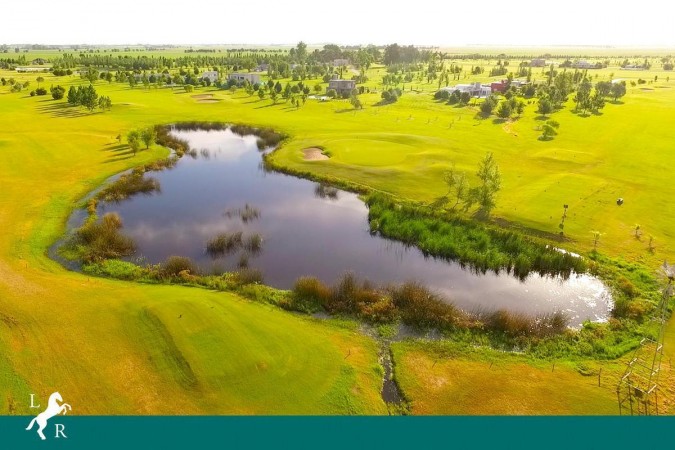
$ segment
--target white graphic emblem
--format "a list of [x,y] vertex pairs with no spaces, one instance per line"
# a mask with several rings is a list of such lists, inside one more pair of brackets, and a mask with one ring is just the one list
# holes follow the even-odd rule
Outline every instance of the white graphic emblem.
[[[60,414],[66,415],[68,411],[72,410],[71,405],[64,403],[60,393],[55,392],[49,397],[48,406],[43,412],[39,414],[31,421],[26,430],[31,430],[36,421],[38,425],[37,433],[43,441],[47,438],[43,433],[49,419]],[[56,424],[56,438],[61,437],[66,438],[64,431],[64,425],[60,424]],[[36,409],[40,405],[34,406],[33,403],[33,397],[31,394],[31,407]]]

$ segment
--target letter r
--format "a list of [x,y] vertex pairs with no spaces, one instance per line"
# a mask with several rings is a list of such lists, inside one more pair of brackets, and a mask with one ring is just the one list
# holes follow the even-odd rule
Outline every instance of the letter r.
[[65,425],[61,424],[55,424],[56,431],[56,435],[55,438],[59,438],[60,437],[59,435],[64,438],[68,438],[67,437],[64,432],[65,428]]

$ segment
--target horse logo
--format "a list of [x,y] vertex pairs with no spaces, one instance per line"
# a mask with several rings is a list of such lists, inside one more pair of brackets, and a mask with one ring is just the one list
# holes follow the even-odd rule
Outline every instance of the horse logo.
[[45,440],[46,438],[43,431],[47,425],[47,421],[53,417],[60,414],[66,415],[68,411],[72,410],[71,406],[64,402],[59,392],[55,392],[50,395],[47,409],[39,414],[31,421],[26,430],[31,430],[36,421],[38,425],[37,432],[41,439]]

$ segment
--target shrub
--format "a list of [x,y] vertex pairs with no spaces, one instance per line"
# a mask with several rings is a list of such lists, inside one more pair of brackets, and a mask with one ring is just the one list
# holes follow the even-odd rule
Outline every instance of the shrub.
[[135,245],[130,238],[121,234],[119,230],[123,227],[121,218],[115,213],[106,213],[100,222],[90,221],[78,230],[75,235],[76,243],[81,245],[82,259],[86,262],[92,262],[129,256],[135,252]]
[[374,289],[370,290],[366,289],[360,289],[355,294],[355,304],[358,316],[368,321],[378,323],[385,323],[394,321],[398,317],[398,313],[390,295]]
[[109,259],[98,262],[83,265],[83,272],[96,276],[102,276],[125,280],[135,280],[141,277],[143,273],[143,269],[131,262],[113,259]]
[[617,280],[617,286],[624,294],[630,298],[635,298],[639,296],[640,292],[631,281],[626,278],[622,276]]
[[182,272],[194,275],[200,274],[196,265],[190,258],[181,256],[170,256],[165,262],[160,265],[159,273],[161,277],[172,278],[178,277]]
[[41,87],[35,90],[35,94],[39,96],[43,96],[47,94],[47,90],[45,88]]
[[246,268],[240,268],[235,274],[235,282],[241,285],[256,284],[261,284],[263,281],[263,275],[262,271],[258,269]]
[[304,311],[314,311],[326,306],[329,300],[331,293],[330,289],[318,279],[314,277],[299,277],[296,281],[293,287],[292,292],[293,309]]
[[450,329],[454,327],[462,314],[454,305],[443,301],[440,297],[430,291],[419,283],[415,282],[407,282],[400,286],[391,288],[390,293],[393,303],[399,311],[402,319],[405,323],[421,327],[429,327],[441,329]]
[[160,190],[159,182],[155,179],[151,177],[145,177],[143,169],[138,169],[126,174],[120,176],[120,178],[102,190],[96,197],[100,199],[111,202],[118,202],[128,198],[136,194],[141,193],[149,195]]
[[331,294],[326,304],[324,305],[327,310],[332,313],[341,312],[355,312],[355,292],[359,289],[357,280],[354,274],[349,272],[342,276],[340,280],[331,288]]

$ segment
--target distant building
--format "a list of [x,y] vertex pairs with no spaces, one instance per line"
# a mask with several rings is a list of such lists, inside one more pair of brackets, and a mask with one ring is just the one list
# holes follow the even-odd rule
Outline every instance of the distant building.
[[206,71],[202,73],[201,79],[208,79],[211,83],[215,83],[218,79],[218,71]]
[[31,72],[35,73],[36,71],[37,73],[44,72],[49,72],[50,68],[46,67],[17,67],[15,68],[16,72],[24,73]]
[[492,93],[493,92],[498,92],[502,93],[506,91],[507,82],[506,80],[502,80],[498,82],[492,82],[490,85]]
[[328,86],[327,90],[334,89],[338,95],[342,96],[346,94],[350,94],[352,90],[356,88],[356,84],[355,80],[331,79]]
[[30,62],[34,65],[42,65],[46,63],[48,61],[42,58],[37,58],[31,61],[33,62]]
[[255,70],[257,72],[267,72],[269,69],[269,64],[267,63],[262,63],[256,67]]
[[498,92],[502,93],[506,91],[507,87],[513,87],[517,89],[521,88],[523,86],[528,84],[528,81],[518,80],[513,80],[509,81],[504,79],[497,82],[492,82],[490,85],[492,92]]
[[441,90],[446,90],[450,92],[458,91],[461,93],[469,93],[472,97],[485,98],[489,96],[492,92],[491,86],[487,85],[483,85],[478,82],[468,84],[459,84],[454,86],[450,86],[442,88]]
[[530,66],[533,67],[544,67],[547,65],[547,61],[546,60],[541,58],[536,58],[538,59],[532,59],[530,63]]
[[579,60],[572,64],[573,69],[574,68],[583,69],[593,69],[597,68],[596,64],[588,61],[586,60]]
[[349,59],[334,59],[333,62],[333,66],[335,67],[344,66],[348,66],[350,63]]
[[260,83],[261,81],[259,73],[232,73],[228,75],[228,79],[236,81],[240,83],[246,81],[252,84]]
[[619,68],[622,70],[645,70],[645,66],[641,65],[626,65]]

